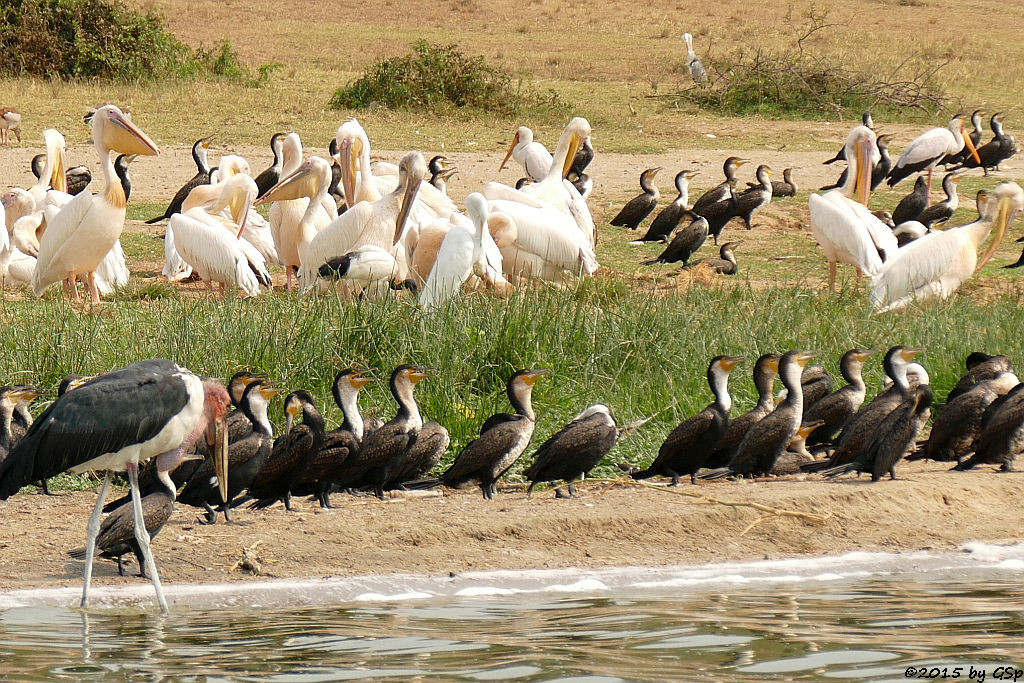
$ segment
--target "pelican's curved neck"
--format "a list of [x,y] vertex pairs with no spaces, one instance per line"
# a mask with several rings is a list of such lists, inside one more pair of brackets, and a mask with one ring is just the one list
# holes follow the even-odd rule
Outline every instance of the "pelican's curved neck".
[[356,192],[357,201],[365,201],[374,202],[379,201],[382,197],[374,181],[371,166],[370,146],[367,138],[363,138],[360,152],[358,174]]
[[94,143],[100,160],[105,186],[103,196],[107,203],[118,209],[126,209],[127,199],[120,181],[117,176],[115,167],[109,149],[103,144],[98,131],[94,136]]

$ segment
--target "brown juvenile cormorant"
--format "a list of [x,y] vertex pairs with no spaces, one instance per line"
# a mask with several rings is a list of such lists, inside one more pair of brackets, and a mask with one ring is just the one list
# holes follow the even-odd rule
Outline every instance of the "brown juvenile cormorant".
[[[1000,471],[1009,472],[1014,470],[1015,456],[1024,449],[1024,384],[1019,384],[1000,400],[999,406],[991,412],[990,417],[981,434],[972,445],[973,455],[952,469],[961,471],[968,470],[980,464],[1000,465]],[[990,408],[996,406],[994,401]]]
[[384,500],[384,485],[391,471],[410,447],[414,445],[419,435],[423,422],[413,394],[415,385],[430,375],[426,369],[413,365],[401,365],[393,371],[390,378],[390,390],[399,408],[396,416],[377,429],[365,433],[359,449],[344,460],[335,476],[335,482],[339,488],[346,489],[368,486],[372,487],[376,496]]
[[896,480],[895,466],[913,446],[923,422],[922,415],[929,410],[933,400],[932,390],[926,383],[909,390],[904,400],[877,427],[868,444],[851,462],[824,470],[821,474],[830,478],[853,471],[871,473],[871,482],[878,482],[887,472],[892,480]]
[[205,508],[206,520],[200,520],[201,524],[216,524],[217,512],[213,506],[217,505],[227,523],[231,523],[230,511],[239,495],[248,489],[272,452],[274,441],[268,414],[269,402],[282,390],[266,386],[262,380],[255,380],[246,387],[239,403],[239,408],[251,426],[248,434],[234,440],[228,440],[228,477],[227,500],[221,500],[219,481],[214,470],[212,459],[203,460],[187,482],[178,500],[186,505]]
[[916,220],[927,209],[929,199],[927,182],[924,176],[919,176],[915,182],[913,190],[907,195],[901,199],[892,213],[892,220],[896,227],[907,221]]
[[[585,477],[615,445],[619,434],[615,418],[604,404],[596,404],[589,407],[548,439],[536,450],[534,462],[524,471],[523,476],[531,482],[527,490],[527,498],[530,494],[537,483],[562,480],[568,482],[568,498],[575,495],[574,481]],[[556,488],[556,498],[566,497]]]
[[979,382],[966,391],[959,393],[952,401],[948,401],[934,423],[925,446],[906,459],[910,460],[927,459],[938,461],[952,461],[961,462],[971,451],[971,447],[982,432],[982,421],[986,410],[998,398],[1005,395],[1020,382],[1014,373],[1004,372],[994,378]]
[[713,479],[731,475],[750,476],[769,475],[779,457],[783,454],[800,427],[803,410],[803,393],[800,381],[801,370],[813,355],[805,351],[793,350],[784,354],[779,362],[779,376],[787,390],[786,398],[768,415],[752,427],[738,446],[735,454],[727,466],[704,474],[700,478]]
[[668,237],[677,226],[684,215],[692,215],[687,213],[687,204],[689,200],[689,180],[698,174],[689,170],[683,170],[676,174],[674,181],[677,192],[677,196],[673,202],[659,212],[651,224],[646,234],[642,238],[630,243],[635,244],[654,241],[669,241]]
[[684,270],[692,270],[701,267],[707,267],[717,274],[732,275],[738,273],[738,264],[735,258],[734,250],[743,243],[743,240],[727,242],[721,245],[719,257],[711,257],[700,259],[684,266]]
[[660,475],[672,477],[672,486],[678,485],[683,475],[689,475],[692,484],[696,484],[696,473],[704,466],[727,426],[732,402],[728,389],[729,374],[743,358],[730,356],[716,356],[710,363],[707,372],[707,380],[715,397],[715,401],[695,415],[683,421],[670,432],[661,446],[657,457],[647,469],[630,471],[630,475],[636,480],[649,478]]
[[257,198],[262,197],[268,190],[272,188],[280,181],[283,164],[283,145],[287,133],[279,132],[272,135],[270,142],[273,155],[273,161],[270,166],[262,171],[255,179],[258,190]]
[[774,386],[778,371],[779,354],[769,353],[761,356],[755,363],[753,371],[753,382],[758,394],[758,401],[754,408],[740,416],[729,420],[723,435],[718,441],[711,455],[704,465],[709,468],[725,467],[735,454],[737,447],[751,427],[773,411],[774,407]]
[[[136,556],[141,578],[149,578],[146,573],[145,561],[135,534],[133,503],[130,499],[111,511],[102,521],[96,541],[96,552],[102,557],[117,560],[119,576],[126,575],[122,557],[130,552]],[[152,540],[162,529],[173,513],[175,498],[175,492],[172,482],[163,476],[158,479],[157,489],[142,498],[141,502],[142,514],[145,528]],[[68,555],[77,560],[86,560],[86,547],[69,550]],[[198,458],[194,455],[189,457]]]
[[1005,372],[1014,373],[1011,360],[1006,355],[991,355],[981,352],[971,352],[965,360],[966,374],[961,377],[947,396],[946,403],[948,404],[960,394],[968,390],[981,381],[992,379]]
[[874,351],[858,349],[851,349],[844,354],[840,362],[840,372],[847,384],[816,402],[804,412],[803,422],[822,420],[822,425],[807,438],[807,446],[811,447],[831,442],[836,433],[843,429],[865,400],[866,388],[862,376],[862,370],[866,360]]
[[207,159],[207,152],[211,138],[207,137],[196,141],[192,148],[192,156],[197,168],[197,173],[177,191],[163,214],[145,221],[149,225],[165,219],[169,219],[173,214],[180,212],[183,204],[190,192],[196,187],[210,183],[210,169]]
[[359,392],[373,379],[365,375],[370,371],[363,369],[349,368],[338,372],[332,385],[332,394],[343,415],[343,422],[337,429],[327,432],[318,453],[308,464],[296,493],[305,494],[308,488],[317,498],[321,507],[327,509],[332,508],[329,497],[336,480],[344,474],[346,460],[357,451],[365,431],[365,425],[358,404]]
[[[254,478],[248,490],[249,496],[257,500],[249,507],[256,509],[264,509],[282,499],[286,510],[292,510],[291,497],[293,489],[300,481],[301,476],[309,462],[314,458],[323,442],[325,434],[323,417],[316,408],[312,397],[305,389],[289,393],[285,400],[285,412],[287,420],[287,431],[275,440],[271,453]],[[300,425],[293,425],[294,418],[301,413],[303,421]]]
[[916,219],[928,229],[937,224],[942,224],[949,220],[959,206],[959,197],[957,191],[957,186],[963,176],[963,172],[955,172],[944,175],[942,186],[946,195],[946,199],[930,206],[921,213]]
[[806,471],[819,471],[851,463],[868,447],[886,417],[902,403],[910,394],[911,387],[908,378],[908,365],[923,349],[900,346],[894,346],[886,354],[883,363],[886,375],[893,380],[893,384],[860,409],[848,422],[834,443],[836,448],[829,460],[810,464]]
[[754,214],[770,203],[773,193],[771,180],[772,170],[768,165],[762,164],[757,167],[756,177],[760,184],[745,191],[736,197],[736,207],[735,212],[736,216],[742,218],[748,231],[753,228],[751,221]]
[[651,265],[659,263],[670,263],[681,262],[686,266],[692,254],[700,248],[706,240],[708,233],[708,223],[706,219],[687,210],[682,213],[691,217],[691,221],[688,225],[675,227],[666,240],[667,244],[663,251],[657,257],[642,261],[640,265]]
[[435,481],[425,482],[432,485],[438,483],[448,487],[457,488],[470,481],[477,481],[485,500],[492,500],[496,492],[496,482],[521,456],[530,443],[535,427],[535,416],[532,406],[532,392],[534,386],[541,376],[547,373],[548,369],[529,369],[516,372],[507,382],[506,393],[515,413],[498,413],[485,420],[478,438],[466,445],[456,457],[452,465]]
[[645,169],[640,176],[640,185],[643,192],[629,201],[609,223],[614,226],[622,226],[635,231],[641,222],[656,208],[660,195],[660,191],[654,183],[655,176],[663,167]]
[[[791,177],[793,169],[791,166],[783,170],[783,181],[771,181],[772,193],[772,198],[778,197],[782,198],[795,196],[798,190],[797,186]],[[761,186],[759,182],[747,182],[748,188],[756,188]]]

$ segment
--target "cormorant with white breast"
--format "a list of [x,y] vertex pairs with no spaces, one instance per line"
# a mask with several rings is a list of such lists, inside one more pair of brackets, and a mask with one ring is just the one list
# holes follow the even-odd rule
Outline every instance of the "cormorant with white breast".
[[287,134],[282,132],[277,132],[272,135],[270,142],[273,155],[273,160],[270,166],[257,175],[255,179],[258,190],[257,199],[263,196],[267,191],[273,187],[280,181],[284,160],[283,147],[285,138]]
[[498,413],[488,418],[481,428],[479,437],[465,446],[448,469],[436,480],[424,483],[431,485],[438,483],[448,487],[457,488],[470,481],[477,481],[485,500],[492,500],[496,492],[496,481],[515,464],[529,445],[535,429],[535,416],[532,405],[532,391],[540,377],[548,373],[548,369],[527,369],[515,372],[506,384],[506,393],[515,413]]
[[672,477],[672,486],[678,485],[683,475],[689,475],[692,484],[696,484],[696,473],[704,466],[725,430],[728,423],[732,402],[728,389],[728,381],[731,372],[743,358],[733,356],[717,356],[710,362],[707,373],[707,380],[715,397],[715,401],[695,415],[683,421],[670,432],[661,446],[657,457],[649,467],[643,470],[632,470],[629,475],[636,480],[649,478],[659,475]]
[[[594,404],[583,411],[570,422],[544,442],[536,451],[534,462],[524,471],[523,476],[531,482],[527,490],[527,498],[530,494],[537,483],[560,480],[568,482],[568,497],[575,497],[574,481],[584,478],[616,444],[619,434],[617,424],[609,409],[604,404]],[[556,498],[566,497],[560,488],[556,488]]]
[[714,479],[730,475],[748,476],[767,475],[771,472],[777,460],[785,451],[800,427],[803,410],[803,393],[800,381],[801,371],[812,356],[808,351],[794,350],[784,354],[779,361],[779,375],[787,391],[785,399],[768,415],[752,427],[738,446],[735,454],[727,466],[701,475],[701,479]]
[[674,184],[677,191],[677,196],[673,202],[659,212],[650,225],[646,234],[642,238],[630,243],[635,244],[654,241],[671,241],[667,238],[678,225],[681,219],[688,214],[687,206],[689,199],[689,180],[698,174],[690,170],[683,170],[676,174]]
[[635,231],[641,222],[654,211],[660,198],[660,191],[653,182],[656,175],[663,167],[655,167],[644,170],[640,176],[640,185],[643,191],[641,194],[628,201],[609,223],[614,226],[622,226]]
[[760,184],[745,191],[736,197],[736,216],[743,219],[747,230],[751,230],[753,227],[751,222],[754,214],[769,204],[773,195],[773,187],[770,178],[772,171],[768,165],[762,164],[756,170],[756,178]]
[[774,385],[778,372],[778,364],[781,354],[769,353],[759,357],[754,366],[753,373],[753,382],[758,394],[758,401],[753,409],[729,421],[723,434],[716,444],[712,453],[704,465],[709,468],[725,467],[734,455],[738,446],[751,428],[774,410]]
[[963,172],[953,172],[946,175],[943,179],[942,186],[947,198],[944,201],[931,205],[915,219],[929,229],[936,224],[943,224],[951,218],[959,205],[959,198],[957,190],[957,186],[963,176]]

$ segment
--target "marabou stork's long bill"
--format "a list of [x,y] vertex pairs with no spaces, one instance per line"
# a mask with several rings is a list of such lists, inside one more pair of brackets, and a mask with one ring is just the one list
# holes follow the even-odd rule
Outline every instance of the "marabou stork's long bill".
[[227,487],[226,430],[223,425],[231,400],[221,383],[204,379],[164,358],[141,361],[101,376],[58,398],[35,422],[0,467],[0,500],[5,500],[26,484],[70,469],[75,472],[106,470],[104,481],[88,526],[82,607],[86,607],[100,519],[112,472],[127,470],[132,492],[136,535],[162,611],[168,612],[145,528],[138,481],[138,464],[156,457],[157,476],[172,489],[168,472],[180,462],[202,434],[212,443],[217,474],[223,497]]

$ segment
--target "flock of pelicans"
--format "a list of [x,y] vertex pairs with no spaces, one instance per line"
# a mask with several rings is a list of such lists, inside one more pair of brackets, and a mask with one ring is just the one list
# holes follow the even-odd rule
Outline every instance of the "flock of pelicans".
[[[385,293],[390,289],[410,288],[424,307],[436,306],[465,290],[490,287],[502,295],[531,280],[560,281],[593,275],[598,267],[595,224],[587,203],[594,184],[586,170],[594,156],[588,121],[572,118],[551,154],[526,127],[519,127],[499,170],[513,157],[523,167],[524,177],[515,187],[492,181],[466,197],[464,214],[447,195],[445,181],[454,171],[440,155],[427,162],[419,152],[408,152],[397,165],[371,161],[369,136],[355,119],[340,125],[326,157],[306,156],[297,133],[278,133],[270,140],[275,162],[256,177],[243,157],[225,154],[213,170],[207,160],[208,139],[197,140],[192,151],[198,172],[176,194],[163,214],[148,222],[166,220],[164,276],[173,281],[193,277],[254,296],[272,285],[270,265],[285,266],[287,289],[296,281],[304,291],[334,287],[347,296]],[[842,159],[848,164],[837,184],[809,198],[810,229],[829,262],[829,288],[834,288],[837,263],[846,263],[871,279],[871,300],[877,309],[894,309],[916,300],[947,297],[989,259],[1024,202],[1024,190],[1009,181],[977,194],[978,219],[966,225],[938,230],[959,206],[956,186],[966,169],[981,167],[986,173],[1017,152],[1014,139],[1002,131],[1002,114],[992,116],[993,139],[980,147],[982,111],[975,111],[970,135],[962,115],[915,138],[894,164],[888,154],[889,135],[876,136],[869,113],[850,133],[842,150],[830,162]],[[69,296],[78,298],[78,280],[87,284],[92,303],[128,280],[129,272],[119,240],[131,191],[130,164],[139,155],[159,154],[156,144],[115,105],[104,105],[88,116],[105,183],[98,195],[89,191],[88,168],[64,169],[64,137],[54,129],[44,131],[47,154],[38,158],[37,183],[29,189],[13,188],[2,196],[5,231],[0,231],[0,276],[28,284],[37,296],[59,281]],[[690,168],[675,174],[676,197],[634,244],[664,242],[663,252],[643,264],[682,262],[684,269],[703,265],[723,274],[737,273],[736,240],[721,244],[720,257],[689,261],[710,235],[716,244],[726,224],[738,217],[751,229],[754,215],[776,196],[794,196],[798,190],[787,168],[782,181],[772,181],[772,168],[761,164],[747,190],[737,191],[736,172],[748,160],[730,156],[723,165],[725,179],[689,205]],[[642,194],[629,201],[610,223],[634,229],[655,210],[660,194],[653,180],[661,168],[649,168],[640,175]],[[915,189],[891,214],[868,210],[870,192],[885,179],[892,186],[918,173]],[[957,168],[943,178],[946,200],[930,204],[932,173],[938,165]],[[979,260],[978,247],[993,232],[991,244]],[[255,208],[269,204],[269,221]]]
[[[525,453],[534,435],[533,385],[548,371],[530,368],[514,372],[505,386],[512,411],[493,414],[444,471],[429,478],[449,447],[448,431],[436,422],[423,420],[413,394],[416,384],[432,375],[430,369],[404,364],[391,372],[390,388],[399,410],[389,421],[364,419],[357,404],[360,391],[371,379],[365,369],[350,368],[337,373],[331,392],[344,417],[340,426],[329,431],[311,395],[303,389],[289,393],[284,402],[286,430],[275,439],[268,416],[269,403],[281,391],[253,372],[237,373],[225,387],[164,359],[153,359],[94,377],[71,376],[62,383],[58,398],[35,420],[27,407],[40,394],[33,386],[0,387],[0,501],[66,470],[107,472],[89,526],[87,546],[70,553],[86,560],[82,606],[86,606],[95,551],[118,559],[134,551],[142,572],[153,580],[161,607],[167,610],[148,541],[169,519],[176,501],[206,509],[206,523],[215,523],[219,512],[231,523],[231,510],[245,503],[259,510],[281,501],[290,510],[292,495],[311,495],[328,509],[332,491],[370,491],[383,500],[386,490],[478,484],[486,500],[495,497],[498,481]],[[839,362],[845,385],[837,389],[824,367],[807,365],[814,354],[800,350],[760,356],[754,364],[752,377],[760,398],[752,410],[732,419],[728,379],[743,358],[717,355],[709,364],[706,377],[715,401],[672,429],[648,468],[618,465],[634,479],[669,476],[674,486],[687,474],[691,480],[817,472],[830,477],[852,472],[896,478],[895,467],[905,456],[955,462],[957,471],[992,463],[1010,472],[1017,452],[1024,450],[1024,389],[1006,356],[972,353],[966,360],[967,372],[950,392],[926,443],[915,443],[934,406],[928,374],[914,359],[921,349],[896,345],[884,355],[883,367],[892,384],[868,402],[861,369],[874,351],[851,348]],[[595,403],[542,443],[522,475],[530,482],[527,497],[538,482],[566,481],[570,498],[575,495],[574,481],[584,478],[614,446],[621,434],[641,427],[645,420],[621,429],[607,406]],[[127,471],[131,494],[105,506],[112,471]],[[775,396],[775,377],[780,378],[785,391]]]

